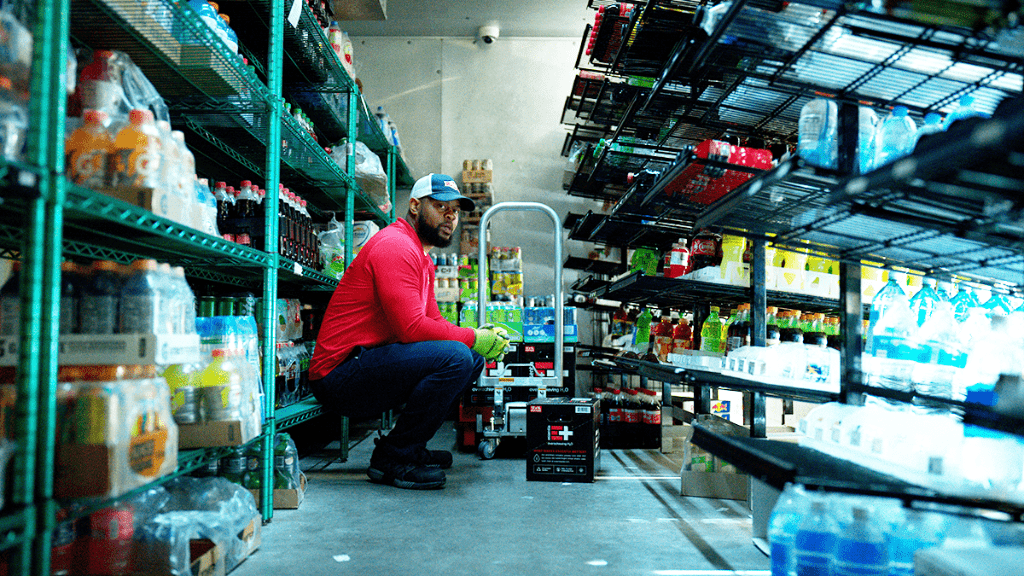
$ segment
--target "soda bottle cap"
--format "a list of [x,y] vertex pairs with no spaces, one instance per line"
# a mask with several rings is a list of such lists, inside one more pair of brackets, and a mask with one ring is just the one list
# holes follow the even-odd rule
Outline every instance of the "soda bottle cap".
[[132,109],[129,114],[129,121],[134,124],[143,124],[146,120],[146,113],[147,111],[139,109]]
[[240,184],[243,188],[252,186],[252,182],[249,180],[242,180]]
[[719,313],[720,309],[718,306],[711,306],[710,309],[710,311],[716,313],[716,314]]
[[221,181],[217,181],[215,185],[216,188],[226,188],[226,182]]
[[144,270],[147,271],[154,271],[158,269],[158,264],[156,260],[152,259],[139,259],[132,262],[129,268],[134,271]]
[[235,188],[232,186],[227,186],[226,190],[228,194],[234,195],[235,191]]
[[223,357],[227,355],[227,350],[225,349],[216,349],[212,351],[212,355],[214,358]]
[[116,262],[105,260],[101,260],[99,261],[95,261],[92,266],[93,270],[108,271],[112,271],[117,272],[119,268],[118,264]]
[[106,59],[112,57],[115,53],[111,50],[96,50],[95,55],[99,58]]
[[[77,264],[73,262],[69,261],[65,261],[61,263],[61,272],[74,272],[78,270]],[[18,263],[20,267],[20,262],[16,261],[14,262]]]
[[621,393],[622,392],[618,389],[612,389],[611,392],[613,395],[617,395]]

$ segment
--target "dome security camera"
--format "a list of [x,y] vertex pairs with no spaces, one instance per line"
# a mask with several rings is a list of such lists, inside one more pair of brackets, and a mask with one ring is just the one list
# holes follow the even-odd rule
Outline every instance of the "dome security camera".
[[478,31],[478,37],[486,44],[491,44],[500,37],[500,30],[498,24],[495,22],[490,22],[480,27]]

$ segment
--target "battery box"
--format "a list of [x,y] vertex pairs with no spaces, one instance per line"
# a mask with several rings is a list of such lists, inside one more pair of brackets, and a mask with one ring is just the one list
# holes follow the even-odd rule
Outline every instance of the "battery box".
[[539,398],[527,403],[526,428],[527,449],[526,456],[526,477],[528,481],[582,482],[593,482],[597,471],[600,467],[599,400],[588,398]]
[[[543,377],[550,378],[554,377],[554,344],[550,343],[511,344],[509,351],[501,362],[489,362],[482,375],[482,380],[477,382],[465,393],[464,404],[468,406],[494,406],[494,388],[500,384],[503,389],[503,402],[527,402],[538,397],[538,378]],[[563,377],[558,386],[547,385],[547,397],[572,397],[575,393],[575,345],[566,344],[563,348]]]

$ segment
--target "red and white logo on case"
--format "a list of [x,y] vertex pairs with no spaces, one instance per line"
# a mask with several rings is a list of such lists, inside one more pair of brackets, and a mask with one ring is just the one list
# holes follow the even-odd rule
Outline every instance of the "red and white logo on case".
[[549,440],[552,441],[565,442],[569,441],[573,433],[568,426],[559,425],[548,426],[549,432]]

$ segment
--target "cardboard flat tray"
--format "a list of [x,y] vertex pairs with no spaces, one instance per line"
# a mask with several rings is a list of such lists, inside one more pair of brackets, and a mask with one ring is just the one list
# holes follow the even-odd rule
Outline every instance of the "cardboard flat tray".
[[[58,362],[62,366],[85,365],[164,365],[199,362],[200,357],[200,340],[197,334],[116,334],[104,335],[82,334],[65,334],[60,336]],[[0,366],[17,366],[20,341],[17,337],[0,337]]]

